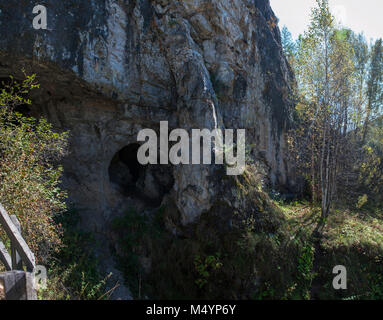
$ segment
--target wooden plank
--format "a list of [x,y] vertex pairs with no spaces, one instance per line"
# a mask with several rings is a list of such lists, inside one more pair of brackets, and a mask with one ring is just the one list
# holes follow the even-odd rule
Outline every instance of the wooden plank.
[[12,263],[11,258],[4,244],[0,240],[0,260],[4,265],[7,271],[11,271],[12,269]]
[[37,292],[35,282],[35,275],[34,273],[26,272],[25,276],[26,278],[26,284],[25,282],[26,288],[26,300],[38,300],[37,297]]
[[[22,270],[23,272],[23,266],[21,258],[19,254],[16,249],[16,246],[14,242],[11,242],[11,254],[12,266],[12,270]],[[11,215],[10,217],[12,221],[18,230],[21,235],[21,227],[20,223],[15,215]]]
[[3,287],[3,293],[5,297],[5,300],[27,300],[29,299],[34,300],[35,294],[33,290],[28,293],[32,284],[31,282],[33,279],[28,272],[21,271],[9,271],[11,272],[0,273],[0,281]]
[[19,232],[16,227],[13,223],[8,214],[0,203],[0,223],[4,229],[10,239],[14,244],[17,250],[26,266],[28,271],[32,271],[35,267],[35,259],[33,254]]

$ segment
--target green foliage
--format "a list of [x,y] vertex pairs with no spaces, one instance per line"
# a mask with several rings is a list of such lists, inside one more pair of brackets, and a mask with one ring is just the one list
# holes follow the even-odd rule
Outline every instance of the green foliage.
[[301,249],[301,253],[298,259],[298,275],[299,285],[298,287],[301,292],[303,298],[307,299],[311,298],[309,293],[312,285],[312,281],[314,277],[313,270],[314,253],[314,249],[311,244],[305,246]]
[[282,47],[285,54],[289,60],[290,64],[291,62],[291,58],[295,56],[296,52],[296,47],[294,42],[292,38],[292,36],[290,32],[286,26],[285,25],[282,29],[281,34]]
[[[24,73],[25,78],[22,82],[17,81],[11,76],[9,82],[3,83],[0,93],[0,202],[5,206],[9,213],[17,216],[21,224],[23,236],[36,257],[38,264],[42,264],[48,267],[48,288],[39,292],[39,299],[89,299],[106,298],[108,294],[103,294],[107,277],[103,279],[97,271],[97,261],[91,250],[90,245],[94,242],[90,235],[82,232],[77,228],[79,216],[74,212],[66,212],[66,192],[60,188],[63,169],[60,162],[67,152],[68,133],[56,133],[45,118],[37,119],[25,116],[17,111],[24,105],[30,105],[31,101],[28,97],[31,90],[39,87],[35,75],[29,76]],[[0,235],[4,239],[4,235]]]
[[92,234],[81,231],[79,228],[80,217],[77,211],[72,210],[56,217],[56,222],[63,226],[62,239],[63,245],[61,250],[50,259],[48,274],[48,288],[39,291],[39,299],[44,300],[96,300],[108,298],[108,293],[105,293],[106,289],[106,282],[110,276],[102,277],[98,270],[98,261],[93,251],[95,242]]
[[367,116],[372,116],[375,112],[375,116],[379,111],[383,111],[378,109],[382,108],[383,92],[383,48],[382,39],[377,39],[371,50],[371,63],[370,63],[368,79],[367,83],[368,111],[372,113]]
[[11,78],[10,84],[3,84],[0,95],[0,201],[10,214],[15,214],[20,221],[24,237],[37,259],[37,263],[46,263],[52,253],[59,250],[61,243],[60,237],[61,229],[60,225],[54,223],[53,218],[65,209],[65,203],[66,193],[60,187],[60,181],[63,169],[59,162],[62,157],[66,154],[68,134],[54,132],[51,125],[44,119],[36,119],[24,116],[15,110],[19,105],[32,103],[27,97],[30,90],[38,87],[35,81],[35,76],[26,76],[25,80],[20,83]]
[[313,265],[313,261],[314,253],[313,247],[311,245],[307,245],[302,248],[302,251],[300,257],[299,255],[298,262],[298,270],[300,273],[300,277],[304,280],[310,280],[312,279],[312,275],[311,273]]
[[[323,220],[329,215],[335,197],[355,199],[366,194],[370,201],[380,197],[383,173],[381,162],[381,134],[377,129],[382,110],[383,84],[383,52],[381,40],[377,40],[370,50],[363,34],[356,35],[351,29],[337,27],[331,14],[328,0],[317,0],[316,5],[312,10],[311,21],[308,29],[297,41],[292,65],[297,79],[296,105],[297,125],[292,132],[289,139],[290,155],[294,160],[299,171],[310,184],[313,203],[321,201]],[[359,175],[359,181],[354,181],[354,177]],[[343,179],[344,175],[351,178]],[[287,29],[285,38],[288,39]]]
[[[308,235],[299,254],[298,265],[300,272],[297,284],[290,297],[294,297],[297,292],[302,298],[321,299],[376,299],[379,295],[382,284],[379,274],[383,274],[383,238],[381,232],[383,228],[383,216],[380,208],[366,208],[354,212],[355,206],[351,204],[350,208],[340,206],[335,210],[336,214],[329,216],[324,228],[322,239],[315,247],[315,252],[310,248],[312,243],[318,241],[313,235],[318,223],[319,209],[305,206],[287,206],[284,210],[290,225],[295,226],[291,231],[293,235],[299,229]],[[333,275],[332,270],[335,265],[343,265],[347,268],[348,290],[334,290],[332,286]],[[316,293],[310,297],[306,296],[311,286],[315,288]],[[310,261],[315,257],[315,272]],[[295,237],[303,239],[298,233]]]
[[16,81],[11,74],[8,82],[2,82],[2,88],[0,91],[0,108],[9,109],[13,109],[18,106],[24,104],[31,104],[31,100],[27,97],[30,91],[36,88],[39,88],[39,84],[36,81],[36,74],[30,75],[30,76],[26,74],[24,70],[22,70],[25,78],[22,82]]
[[365,193],[364,195],[359,197],[358,200],[356,207],[359,209],[360,209],[366,204],[368,200],[368,197]]
[[215,254],[217,255],[210,255],[205,257],[205,259],[204,259],[198,254],[195,256],[194,261],[195,268],[199,276],[199,277],[195,282],[201,290],[208,282],[211,274],[211,273],[221,268],[222,267],[222,263],[220,261],[220,254],[219,252]]
[[383,191],[383,134],[382,119],[379,119],[371,126],[366,139],[366,143],[363,149],[363,158],[360,164],[359,184],[364,193],[368,193],[370,200],[373,200],[377,202],[381,202],[381,195]]
[[368,280],[369,280],[370,287],[369,298],[373,300],[382,300],[383,298],[383,277],[382,273],[371,273],[373,274],[369,274]]

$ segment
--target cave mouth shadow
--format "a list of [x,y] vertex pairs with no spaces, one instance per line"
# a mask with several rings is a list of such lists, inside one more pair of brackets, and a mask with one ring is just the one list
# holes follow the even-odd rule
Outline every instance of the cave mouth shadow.
[[109,179],[111,183],[119,192],[124,197],[143,202],[146,206],[154,208],[160,206],[165,195],[172,189],[174,182],[172,167],[169,165],[143,165],[138,162],[137,158],[137,154],[140,144],[136,143],[132,143],[119,150],[113,157],[110,163],[108,171],[109,175]]

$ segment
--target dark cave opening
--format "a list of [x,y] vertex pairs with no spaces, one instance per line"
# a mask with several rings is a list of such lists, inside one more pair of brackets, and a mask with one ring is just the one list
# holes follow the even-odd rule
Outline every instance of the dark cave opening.
[[110,180],[115,183],[125,185],[130,185],[135,184],[138,180],[140,176],[145,169],[145,167],[138,162],[137,157],[137,152],[139,148],[139,144],[134,143],[127,146],[123,148],[118,152],[116,153],[111,162],[109,169]]
[[109,166],[109,177],[110,181],[124,197],[140,201],[151,207],[157,207],[161,204],[163,197],[172,189],[174,182],[173,175],[171,166],[167,165],[143,165],[138,162],[137,157],[137,153],[140,145],[136,143],[132,143],[123,148],[114,155]]

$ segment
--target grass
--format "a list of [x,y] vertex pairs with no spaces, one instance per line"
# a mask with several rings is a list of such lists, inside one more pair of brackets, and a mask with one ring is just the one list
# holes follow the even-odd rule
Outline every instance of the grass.
[[[315,281],[317,285],[315,299],[344,299],[348,300],[365,299],[383,299],[383,210],[378,207],[367,207],[359,210],[354,204],[342,204],[338,203],[331,213],[326,222],[323,233],[317,248],[316,262],[317,268],[314,273]],[[307,234],[312,234],[320,218],[320,208],[312,207],[307,203],[284,204],[279,202],[278,204],[287,219],[292,236],[297,237],[303,232]],[[336,276],[332,274],[332,268],[337,265],[343,265],[347,268],[348,289],[337,291],[332,288],[332,279]],[[316,241],[311,235],[311,242]]]
[[[363,210],[351,205],[339,205],[333,209],[327,221],[320,239],[313,235],[320,218],[320,208],[311,206],[307,201],[286,202],[269,199],[258,187],[251,191],[248,187],[241,196],[249,207],[256,208],[256,215],[242,212],[231,213],[233,228],[224,227],[229,217],[215,212],[220,212],[219,205],[212,212],[203,214],[198,222],[183,229],[178,225],[181,237],[168,232],[165,226],[170,223],[176,225],[176,218],[171,210],[163,208],[152,216],[144,216],[132,210],[114,221],[113,226],[119,241],[115,254],[117,263],[136,299],[255,299],[259,300],[282,299],[336,299],[340,300],[383,299],[383,213],[381,208],[364,206]],[[79,234],[70,227],[71,232],[66,235],[73,245],[68,247],[61,255],[62,266],[53,265],[54,275],[52,284],[55,289],[50,294],[46,292],[40,296],[46,298],[52,297],[64,299],[93,299],[104,298],[105,282],[96,270],[97,262],[92,255],[85,254],[84,250],[91,241],[88,234]],[[333,268],[337,265],[343,265],[347,268],[348,290],[336,290],[332,288]],[[145,259],[150,262],[149,267],[142,264]],[[57,289],[61,284],[62,290]]]

